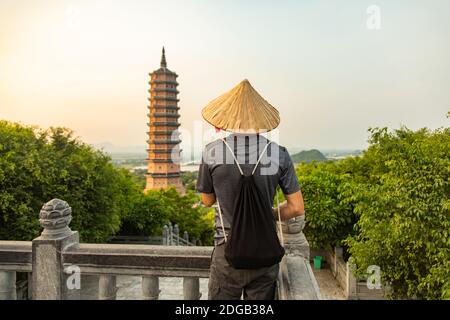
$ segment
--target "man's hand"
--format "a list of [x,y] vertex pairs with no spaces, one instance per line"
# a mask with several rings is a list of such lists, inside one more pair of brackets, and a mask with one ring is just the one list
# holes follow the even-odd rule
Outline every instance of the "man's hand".
[[[288,220],[297,216],[304,215],[304,204],[302,195],[301,190],[292,194],[285,195],[286,201],[280,204],[280,216],[282,221]],[[273,213],[278,221],[278,208],[273,208]]]

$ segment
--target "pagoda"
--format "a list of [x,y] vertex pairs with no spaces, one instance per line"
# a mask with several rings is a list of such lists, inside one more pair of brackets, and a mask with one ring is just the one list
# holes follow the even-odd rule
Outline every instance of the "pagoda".
[[172,186],[179,192],[183,192],[184,190],[181,179],[180,170],[180,151],[179,144],[180,142],[178,128],[180,124],[178,123],[179,113],[178,101],[177,94],[179,93],[177,89],[178,83],[176,80],[178,76],[175,72],[168,70],[167,65],[164,46],[163,48],[160,68],[149,74],[151,78],[149,82],[150,86],[149,111],[148,115],[149,121],[147,160],[148,164],[147,168],[145,192],[151,189],[166,189]]

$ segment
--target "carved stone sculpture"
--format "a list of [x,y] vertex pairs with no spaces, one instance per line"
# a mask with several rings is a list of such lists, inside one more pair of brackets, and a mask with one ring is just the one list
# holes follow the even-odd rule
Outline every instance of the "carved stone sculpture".
[[58,199],[53,199],[42,206],[39,216],[39,220],[40,224],[44,229],[41,235],[42,238],[47,239],[55,239],[66,236],[70,235],[72,232],[68,225],[70,224],[72,217],[72,212],[71,208],[66,201]]

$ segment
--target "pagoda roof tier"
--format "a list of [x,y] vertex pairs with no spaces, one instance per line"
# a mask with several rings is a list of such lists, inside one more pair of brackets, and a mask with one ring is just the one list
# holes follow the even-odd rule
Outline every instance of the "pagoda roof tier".
[[179,123],[175,122],[153,122],[150,124],[151,123],[147,123],[148,126],[168,126],[179,127],[180,125]]
[[146,176],[151,176],[155,178],[171,178],[180,177],[180,173],[151,173],[147,172]]
[[150,131],[146,133],[149,135],[153,135],[151,134],[160,135],[165,135],[178,136],[181,134],[175,130],[165,130],[163,131]]
[[156,80],[151,80],[147,83],[152,84],[173,84],[178,85],[180,84],[176,81],[174,80],[170,80],[154,79]]
[[163,158],[165,159],[157,158],[148,158],[146,159],[148,163],[158,163],[158,164],[162,163],[173,164],[177,164],[181,163],[181,158],[174,158],[170,157],[168,158]]
[[152,110],[150,109],[160,108],[164,108],[168,110],[178,110],[181,108],[175,105],[155,105],[157,104],[148,106],[149,109]]
[[162,67],[158,69],[153,71],[154,72],[150,73],[150,75],[157,74],[169,74],[173,76],[178,77],[178,75],[174,72],[165,67]]
[[161,100],[174,101],[178,102],[179,100],[178,98],[174,97],[168,97],[156,96],[152,96],[154,97],[149,97],[148,99],[149,101],[156,100]]
[[178,149],[175,147],[174,147],[170,149],[158,149],[152,148],[146,149],[147,152],[162,153],[175,153],[175,154],[179,153],[180,149]]
[[181,140],[174,140],[168,139],[162,140],[150,139],[146,141],[148,142],[146,143],[157,144],[173,144],[173,145],[181,143]]
[[153,116],[156,117],[164,117],[175,118],[179,118],[180,116],[179,114],[175,113],[166,113],[156,112],[151,114],[149,113],[146,115],[149,117]]
[[179,91],[175,88],[152,88],[148,90],[150,91],[148,92],[170,92],[179,93]]
[[180,164],[180,161],[172,161],[172,159],[160,159],[146,158],[145,160],[150,163],[163,163],[176,164]]

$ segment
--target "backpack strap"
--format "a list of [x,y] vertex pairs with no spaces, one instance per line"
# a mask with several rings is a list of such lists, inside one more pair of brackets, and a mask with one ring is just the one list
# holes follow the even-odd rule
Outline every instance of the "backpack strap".
[[[239,170],[241,175],[244,175],[243,172],[242,168],[241,168],[237,159],[234,153],[234,152],[226,141],[224,138],[221,139],[229,150],[232,155],[235,162]],[[252,171],[251,175],[253,175],[255,173],[256,169],[262,158],[268,147],[271,143],[271,141],[269,141],[265,146],[259,157],[253,170]]]
[[271,142],[270,140],[265,146],[259,157],[255,166],[252,172],[252,176],[254,174],[259,163]]
[[225,230],[223,221],[223,217],[221,211],[219,200],[217,196],[216,197],[218,208],[219,215],[222,229],[224,237],[225,242],[227,242],[227,236]]
[[241,168],[235,155],[234,152],[226,141],[226,140],[222,138],[223,139],[221,139],[229,150],[232,155],[237,166],[239,170],[241,175],[245,175],[243,173],[243,170]]
[[280,236],[281,244],[284,248],[284,238],[282,229],[282,225],[280,209],[279,200],[278,192],[276,191],[277,204],[278,216],[279,235]]
[[[227,242],[227,237],[226,232],[224,226],[223,218],[222,214],[219,200],[216,194],[216,197],[218,209],[220,221],[225,242]],[[231,153],[238,168],[241,175],[243,175],[243,172],[232,149],[231,148],[224,138],[221,138],[221,139],[224,143]]]

